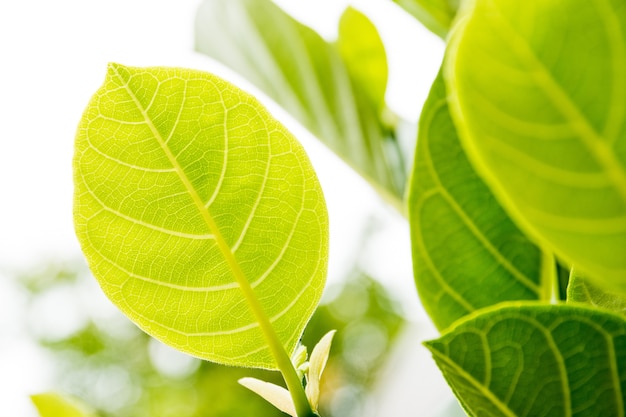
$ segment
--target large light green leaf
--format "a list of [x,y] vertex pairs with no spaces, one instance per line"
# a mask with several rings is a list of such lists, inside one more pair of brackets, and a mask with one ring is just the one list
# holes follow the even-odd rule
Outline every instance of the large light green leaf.
[[95,414],[86,406],[74,398],[56,393],[42,393],[40,394],[32,395],[31,399],[38,411],[41,417],[95,417]]
[[253,97],[215,76],[197,71],[163,68],[130,68],[111,63],[104,83],[88,105],[78,130],[74,163],[75,193],[75,222],[77,234],[92,271],[108,297],[146,332],[184,352],[209,360],[234,365],[276,368],[264,337],[266,330],[261,319],[268,318],[285,350],[291,353],[320,298],[325,279],[328,243],[327,215],[321,189],[309,161],[299,143]]
[[567,263],[574,265],[591,278],[626,290],[626,122],[626,8],[622,0],[530,0],[521,2],[506,0],[476,0],[474,5],[461,20],[449,47],[445,66],[453,113],[464,145],[471,159],[515,220]]
[[[363,81],[364,72],[359,72],[356,79],[352,77],[336,46],[325,41],[314,31],[296,21],[269,0],[205,0],[198,11],[196,23],[196,46],[198,50],[223,63],[244,76],[290,113],[315,135],[377,188],[380,193],[403,211],[402,199],[406,180],[406,174],[400,149],[397,141],[380,121],[380,103],[370,101],[371,90],[359,83]],[[347,31],[363,28],[363,24],[344,26],[342,38],[353,38]],[[357,35],[369,38],[379,38],[373,26],[368,25],[366,33]],[[376,50],[376,65],[380,67],[384,50]],[[373,82],[380,88],[382,75],[378,71]],[[379,40],[375,45],[382,46]]]
[[492,417],[554,416],[585,417],[624,416],[624,394],[626,390],[626,322],[620,316],[588,308],[559,305],[543,305],[528,303],[509,303],[506,307],[489,309],[466,319],[448,331],[439,339],[426,344],[460,401],[471,416]]
[[449,112],[443,80],[440,74],[434,83],[421,115],[415,161],[410,185],[409,208],[415,280],[422,303],[437,327],[443,329],[461,317],[478,309],[509,300],[531,300],[550,297],[550,283],[545,283],[548,290],[542,290],[542,253],[514,225],[483,182],[474,171],[462,149]]
[[567,298],[568,302],[584,303],[594,307],[610,310],[623,315],[626,315],[626,297],[620,294],[605,290],[599,287],[587,278],[579,273],[574,269],[572,269],[567,290]]
[[418,19],[424,26],[434,33],[442,38],[445,38],[452,24],[459,6],[460,0],[395,0],[393,1],[402,7],[408,12]]

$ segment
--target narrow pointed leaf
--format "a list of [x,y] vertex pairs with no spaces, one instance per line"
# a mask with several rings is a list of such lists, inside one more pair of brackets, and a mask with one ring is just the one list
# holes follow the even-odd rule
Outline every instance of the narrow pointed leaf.
[[351,77],[357,86],[362,86],[371,103],[378,106],[379,112],[385,108],[385,95],[388,77],[388,66],[384,46],[376,28],[366,16],[354,8],[348,7],[341,17],[339,25],[338,49]]
[[416,18],[428,29],[442,38],[445,38],[451,26],[459,6],[460,0],[395,0],[393,1],[402,7]]
[[73,397],[56,393],[42,393],[40,394],[32,395],[31,400],[37,409],[41,417],[96,417],[96,414],[85,405]]
[[77,234],[91,269],[107,296],[147,333],[180,350],[208,360],[234,365],[273,368],[277,367],[266,343],[267,329],[259,317],[265,316],[271,323],[281,344],[291,353],[320,298],[325,279],[328,243],[327,214],[321,189],[309,161],[299,143],[253,97],[217,77],[199,71],[165,68],[133,68],[110,64],[105,82],[87,106],[78,130],[74,163],[75,193],[74,215]]
[[470,416],[493,417],[508,416],[568,416],[572,417],[607,416],[624,416],[624,394],[626,387],[626,322],[621,316],[589,308],[560,305],[544,305],[529,303],[509,303],[503,307],[489,309],[466,319],[443,334],[441,338],[426,343],[447,380]]
[[445,66],[453,113],[464,145],[471,159],[514,219],[520,226],[567,263],[574,265],[590,278],[626,292],[626,47],[626,10],[622,0],[582,1],[532,0],[521,2],[502,0],[477,0],[464,17],[449,46]]
[[605,290],[605,289],[598,287],[595,283],[573,269],[571,274],[567,291],[567,298],[568,302],[584,303],[591,306],[609,310],[622,315],[626,315],[626,298],[623,294]]
[[336,330],[332,330],[322,337],[322,338],[314,348],[311,354],[309,364],[308,379],[306,389],[306,394],[312,407],[317,410],[320,392],[320,381],[327,362],[332,344],[332,341]]
[[528,300],[539,299],[541,295],[541,252],[515,226],[484,183],[477,175],[464,154],[449,112],[443,80],[440,74],[434,83],[421,115],[415,161],[410,185],[409,208],[415,281],[423,304],[439,330],[445,328],[461,317],[478,309],[509,300]]
[[288,390],[280,386],[254,378],[248,377],[247,378],[243,378],[238,381],[241,385],[247,388],[263,398],[279,410],[291,416],[296,417],[296,410]]
[[[399,145],[380,120],[380,102],[371,102],[368,87],[360,85],[362,74],[353,79],[336,46],[327,42],[314,31],[298,22],[283,11],[270,0],[204,0],[198,12],[196,22],[196,49],[223,63],[242,75],[284,108],[332,150],[370,182],[381,194],[398,207],[402,206],[406,175]],[[374,36],[369,28],[367,37]]]

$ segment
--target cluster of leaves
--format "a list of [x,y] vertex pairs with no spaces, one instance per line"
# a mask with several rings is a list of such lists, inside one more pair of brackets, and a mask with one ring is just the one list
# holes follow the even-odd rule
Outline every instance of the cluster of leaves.
[[[468,415],[624,415],[626,321],[622,317],[626,276],[626,81],[626,8],[621,1],[402,0],[398,2],[434,32],[447,38],[446,56],[422,112],[406,210],[411,228],[415,277],[419,295],[442,336],[427,345]],[[306,156],[294,138],[252,97],[216,77],[196,71],[161,68],[138,69],[111,64],[105,83],[87,108],[78,132],[75,163],[77,233],[92,270],[111,300],[146,332],[181,350],[216,362],[281,370],[292,397],[292,415],[315,416],[319,405],[306,397],[304,386],[313,379],[305,367],[294,366],[289,359],[322,293],[327,256],[327,217],[321,190]],[[266,0],[206,0],[199,11],[196,27],[198,49],[240,72],[293,115],[362,175],[403,213],[406,178],[403,155],[396,136],[396,119],[383,103],[387,77],[386,55],[374,26],[361,13],[349,8],[341,19],[338,42],[330,44]]]
[[[409,201],[416,285],[423,303],[439,329],[445,329],[441,338],[426,344],[469,415],[625,415],[623,382],[626,372],[623,280],[626,275],[626,235],[622,224],[626,214],[626,136],[624,95],[626,24],[626,10],[620,2],[478,0],[464,3],[448,36],[445,60],[422,112]],[[568,279],[559,279],[564,269],[570,272]],[[434,3],[449,5],[445,0]]]

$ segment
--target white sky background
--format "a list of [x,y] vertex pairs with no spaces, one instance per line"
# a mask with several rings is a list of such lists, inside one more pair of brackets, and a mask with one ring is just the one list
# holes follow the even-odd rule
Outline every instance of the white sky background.
[[[103,81],[107,62],[112,61],[134,66],[179,66],[212,71],[232,80],[245,89],[255,91],[249,84],[193,50],[193,28],[196,9],[201,0],[8,0],[0,2],[0,177],[0,415],[33,416],[26,397],[34,389],[47,388],[37,381],[38,358],[28,356],[32,349],[19,341],[20,332],[11,316],[17,310],[5,270],[23,269],[46,260],[76,258],[81,256],[72,225],[72,182],[71,163],[75,130],[86,103]],[[302,140],[320,177],[329,208],[331,227],[330,281],[344,275],[357,255],[355,244],[362,240],[361,229],[372,216],[382,225],[376,238],[359,258],[377,259],[364,265],[403,297],[411,315],[419,315],[411,270],[410,247],[407,222],[378,200],[365,183],[322,146],[304,132],[284,113],[274,107],[272,111]],[[365,12],[376,23],[386,45],[390,67],[390,78],[387,101],[402,117],[415,121],[441,60],[444,44],[388,0],[282,0],[277,2],[328,38],[334,36],[339,15],[348,2]],[[21,376],[9,375],[6,369],[20,372]]]

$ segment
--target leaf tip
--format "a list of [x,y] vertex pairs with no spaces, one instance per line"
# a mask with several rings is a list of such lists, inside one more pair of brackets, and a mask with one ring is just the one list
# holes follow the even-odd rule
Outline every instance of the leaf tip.
[[116,62],[109,62],[107,65],[107,70],[110,71],[116,71],[120,68],[124,66]]
[[109,62],[107,65],[107,76],[117,75],[124,71],[128,69],[128,67],[122,64],[115,62]]

